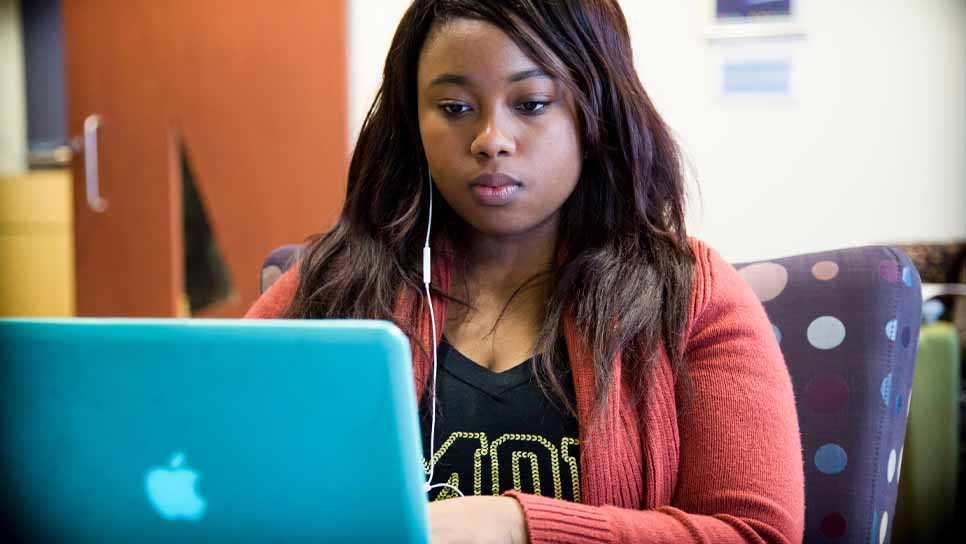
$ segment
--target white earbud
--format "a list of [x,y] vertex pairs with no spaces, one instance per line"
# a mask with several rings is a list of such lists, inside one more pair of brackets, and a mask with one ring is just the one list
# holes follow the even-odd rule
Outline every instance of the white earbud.
[[432,221],[433,199],[433,186],[431,173],[428,173],[429,209],[425,244],[423,250],[423,280],[427,304],[429,308],[431,323],[431,331],[433,366],[431,408],[431,430],[429,448],[429,476],[423,488],[424,492],[428,492],[435,488],[444,487],[452,489],[462,498],[463,493],[456,487],[447,483],[432,484],[435,465],[435,421],[437,362],[437,340],[435,318],[429,286],[431,282],[431,252],[429,243]]

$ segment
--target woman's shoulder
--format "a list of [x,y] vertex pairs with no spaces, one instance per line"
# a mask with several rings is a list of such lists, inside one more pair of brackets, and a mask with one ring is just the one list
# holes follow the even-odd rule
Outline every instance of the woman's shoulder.
[[688,241],[695,258],[695,270],[703,275],[711,274],[715,268],[725,266],[729,268],[734,268],[721,257],[718,251],[705,241],[694,236],[689,236]]
[[689,314],[689,321],[693,323],[714,309],[738,309],[755,314],[764,313],[761,304],[751,288],[738,272],[733,265],[728,262],[707,242],[692,236],[689,242],[695,257],[695,263]]
[[713,279],[716,275],[713,270],[721,265],[724,261],[714,249],[704,241],[694,236],[689,236],[688,241],[694,256],[694,268],[692,280],[690,303],[689,321],[693,321],[707,303],[710,298],[713,286]]
[[244,319],[266,319],[279,318],[294,298],[298,286],[300,262],[295,262],[259,297],[246,313]]

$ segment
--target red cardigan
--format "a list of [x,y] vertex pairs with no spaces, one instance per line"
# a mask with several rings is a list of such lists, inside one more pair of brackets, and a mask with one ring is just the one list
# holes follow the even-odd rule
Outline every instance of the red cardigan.
[[[617,357],[605,419],[592,426],[580,418],[582,504],[512,491],[505,492],[522,504],[531,542],[606,543],[662,543],[801,542],[804,522],[804,480],[801,441],[790,378],[772,328],[760,302],[735,269],[703,242],[690,240],[697,259],[684,345],[691,390],[690,410],[677,411],[675,381],[666,355],[661,353],[651,379],[651,389],[641,418],[636,423],[621,378],[621,360]],[[588,353],[569,319],[564,326],[577,397],[578,415],[590,413],[594,402],[594,377]],[[296,266],[281,277],[247,312],[249,318],[276,318],[294,295],[298,279]],[[421,398],[432,365],[419,350],[412,350],[417,398]],[[434,283],[445,291],[449,284],[449,263],[433,262]],[[434,300],[438,335],[442,335],[446,302]],[[417,328],[426,346],[430,344],[428,311]],[[400,315],[419,298],[401,296]]]

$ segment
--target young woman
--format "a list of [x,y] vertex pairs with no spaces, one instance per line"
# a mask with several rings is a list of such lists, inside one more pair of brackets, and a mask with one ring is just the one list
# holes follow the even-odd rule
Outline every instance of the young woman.
[[[311,238],[300,259],[249,311],[249,317],[390,319],[410,335],[428,471],[432,485],[430,513],[433,542],[793,542],[802,540],[804,499],[801,445],[790,379],[766,315],[752,291],[714,250],[685,234],[682,172],[676,145],[638,80],[624,17],[615,0],[415,0],[400,22],[385,64],[383,83],[362,127],[349,169],[347,196],[341,218],[331,231]],[[429,290],[423,283],[423,249],[428,237],[433,262]]]

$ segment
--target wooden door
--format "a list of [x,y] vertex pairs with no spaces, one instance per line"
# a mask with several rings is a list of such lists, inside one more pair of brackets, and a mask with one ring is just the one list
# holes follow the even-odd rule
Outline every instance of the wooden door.
[[347,163],[346,126],[346,14],[344,0],[306,0],[275,3],[216,0],[65,1],[63,5],[69,130],[79,136],[89,115],[100,115],[97,145],[100,193],[107,203],[105,211],[94,211],[88,201],[88,168],[81,154],[73,165],[78,315],[176,316],[185,287],[182,203],[182,159],[190,163],[193,179],[234,291],[232,296],[199,315],[225,317],[239,316],[258,296],[258,266],[268,251],[281,244],[296,242],[331,225],[341,207]]
[[159,105],[166,96],[160,88],[160,76],[142,63],[143,51],[135,26],[129,22],[134,3],[102,1],[76,2],[66,0],[63,4],[65,71],[69,134],[83,136],[85,120],[98,116],[96,173],[99,186],[93,199],[95,208],[98,194],[107,207],[96,212],[88,202],[86,166],[94,167],[93,161],[75,160],[72,166],[75,232],[76,310],[78,315],[155,316],[175,316],[177,299],[182,287],[179,237],[176,233],[175,218],[180,212],[179,195],[172,179],[169,133],[162,129],[169,104]]

